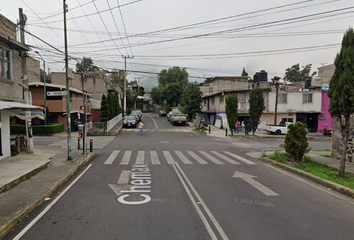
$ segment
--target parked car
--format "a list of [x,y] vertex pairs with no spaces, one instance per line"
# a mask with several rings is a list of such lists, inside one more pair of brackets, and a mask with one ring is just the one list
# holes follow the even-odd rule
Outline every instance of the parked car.
[[187,122],[187,118],[186,117],[183,113],[179,112],[172,112],[170,122],[172,125],[179,124],[183,125],[184,126],[185,126]]
[[142,112],[139,110],[135,110],[133,111],[132,111],[130,115],[134,114],[138,115],[139,119],[140,122],[142,116]]
[[273,134],[279,135],[282,134],[286,134],[288,130],[288,126],[291,124],[294,124],[291,122],[281,122],[280,125],[267,125],[266,130],[266,132],[270,132],[268,133]]
[[165,116],[167,115],[165,111],[161,110],[159,110],[159,115],[160,117]]
[[124,119],[123,124],[124,129],[126,127],[132,127],[136,128],[137,126],[138,120],[137,122],[136,116],[128,115],[130,116],[126,116]]
[[137,122],[141,121],[140,120],[140,118],[138,114],[132,114],[132,113],[128,116],[134,116],[135,117]]
[[167,121],[170,121],[171,116],[172,112],[171,110],[166,116],[167,116]]

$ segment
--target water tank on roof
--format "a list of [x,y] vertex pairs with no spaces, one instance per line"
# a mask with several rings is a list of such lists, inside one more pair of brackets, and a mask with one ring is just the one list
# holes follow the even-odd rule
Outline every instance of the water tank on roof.
[[329,90],[329,84],[325,83],[326,84],[322,84],[321,90]]
[[268,75],[266,71],[265,70],[261,70],[259,73],[258,78],[259,81],[267,81],[268,79]]
[[309,78],[305,80],[305,89],[309,89],[311,86],[311,80],[313,79]]

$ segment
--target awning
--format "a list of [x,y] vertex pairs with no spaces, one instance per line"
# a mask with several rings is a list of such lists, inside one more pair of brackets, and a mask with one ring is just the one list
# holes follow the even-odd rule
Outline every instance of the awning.
[[43,109],[42,107],[26,104],[21,103],[17,102],[1,101],[0,102],[0,110],[4,110],[19,111],[43,111]]
[[16,112],[18,111],[12,112],[10,110],[10,116],[14,116],[17,117],[22,120],[29,120],[34,118],[38,118],[42,120],[44,120],[45,116],[42,112],[38,112],[36,111],[32,112],[26,111],[28,112]]

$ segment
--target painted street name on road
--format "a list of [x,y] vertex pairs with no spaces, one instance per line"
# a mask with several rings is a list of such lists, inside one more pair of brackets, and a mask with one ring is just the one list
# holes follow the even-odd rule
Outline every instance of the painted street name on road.
[[235,171],[233,178],[241,178],[248,183],[263,193],[268,196],[278,196],[278,194],[273,191],[260,183],[254,180],[253,178],[257,178],[255,176],[247,174],[241,172]]
[[[123,171],[119,179],[117,184],[108,184],[111,188],[116,194],[118,196],[118,202],[122,204],[129,205],[138,205],[147,203],[151,201],[151,196],[147,194],[140,194],[143,193],[151,193],[151,174],[150,170],[147,165],[133,165],[132,171]],[[129,176],[130,172],[130,181],[128,186]]]

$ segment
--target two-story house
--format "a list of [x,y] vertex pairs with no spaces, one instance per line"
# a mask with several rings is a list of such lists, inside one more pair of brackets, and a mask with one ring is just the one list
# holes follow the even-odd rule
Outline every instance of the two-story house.
[[24,115],[22,112],[27,111],[39,111],[38,117],[42,112],[42,108],[37,106],[33,106],[30,104],[30,100],[28,88],[28,80],[35,77],[32,75],[27,73],[27,68],[23,65],[23,61],[31,62],[31,59],[26,56],[26,52],[30,50],[28,47],[17,40],[16,31],[16,24],[12,22],[2,15],[0,13],[0,160],[7,157],[11,156],[10,141],[10,116],[18,116],[22,118],[29,119],[31,118],[31,114]]

